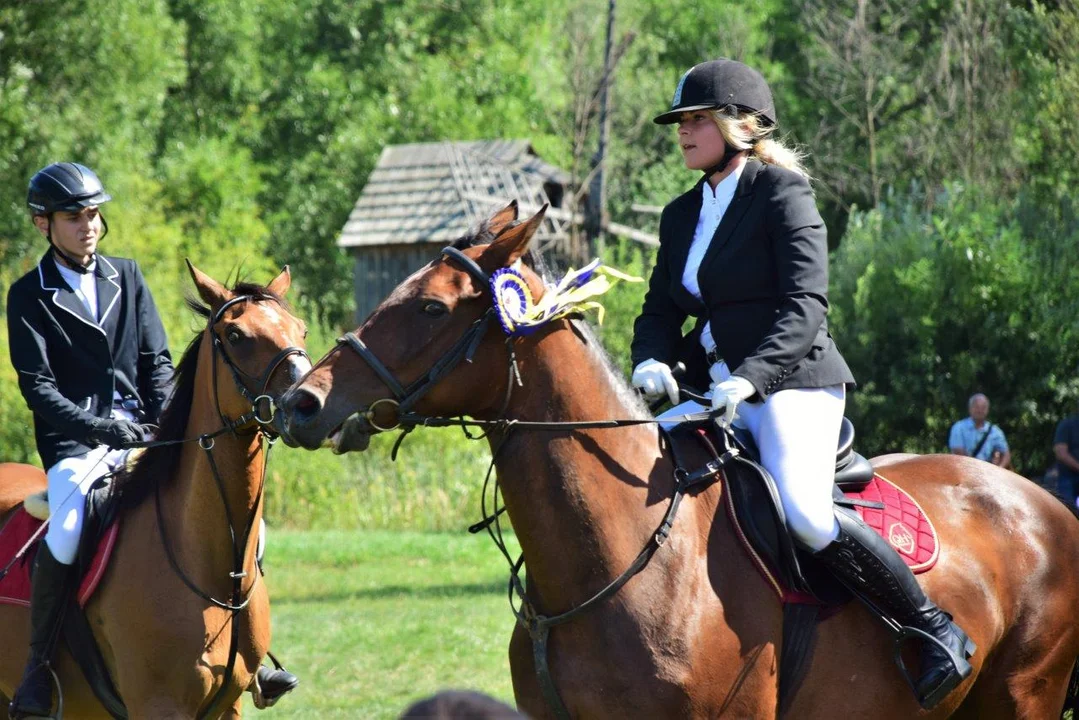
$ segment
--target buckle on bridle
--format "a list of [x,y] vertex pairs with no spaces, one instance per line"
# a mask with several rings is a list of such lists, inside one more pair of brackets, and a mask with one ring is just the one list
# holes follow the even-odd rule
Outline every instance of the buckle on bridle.
[[392,426],[386,427],[382,427],[375,422],[375,411],[378,406],[383,403],[392,405],[395,408],[399,407],[399,403],[396,399],[390,398],[384,398],[374,401],[362,414],[363,417],[370,426],[376,430],[382,432],[386,432],[394,430],[400,427],[400,414],[397,415],[397,420]]

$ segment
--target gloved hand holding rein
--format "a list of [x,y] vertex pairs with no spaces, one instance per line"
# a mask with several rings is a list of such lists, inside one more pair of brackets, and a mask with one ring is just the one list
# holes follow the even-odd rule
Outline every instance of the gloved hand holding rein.
[[87,443],[93,446],[106,445],[112,449],[125,449],[137,443],[144,442],[152,438],[152,430],[135,422],[124,419],[104,419],[98,418],[92,423],[92,427],[87,436]]

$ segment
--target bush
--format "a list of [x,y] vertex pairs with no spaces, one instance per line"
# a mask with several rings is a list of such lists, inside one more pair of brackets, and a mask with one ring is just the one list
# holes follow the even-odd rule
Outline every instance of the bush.
[[1016,467],[1025,473],[1040,473],[1050,460],[1053,429],[1058,419],[1070,412],[1079,391],[1075,376],[1076,343],[1074,290],[1068,288],[1068,275],[1075,262],[1076,236],[1052,235],[1054,251],[1070,247],[1071,265],[1048,269],[1042,255],[1045,235],[1032,236],[1019,211],[1022,202],[1003,201],[988,191],[954,186],[934,197],[918,191],[893,195],[877,209],[852,213],[847,232],[832,264],[832,330],[861,387],[848,399],[848,413],[859,429],[859,448],[871,454],[895,451],[946,452],[949,426],[967,414],[967,400],[974,392],[984,392],[992,402],[990,420],[1001,425],[1008,437]]

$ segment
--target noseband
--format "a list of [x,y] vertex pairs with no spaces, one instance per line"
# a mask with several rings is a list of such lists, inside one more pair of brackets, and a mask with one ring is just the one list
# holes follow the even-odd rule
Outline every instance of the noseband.
[[[214,360],[212,367],[215,405],[223,424],[235,430],[253,420],[259,424],[265,431],[273,421],[276,402],[266,391],[273,374],[286,359],[295,354],[310,359],[308,354],[302,347],[290,346],[283,349],[272,358],[263,373],[258,376],[254,376],[240,369],[232,359],[213,328],[224,316],[225,311],[231,307],[247,301],[276,300],[272,295],[242,295],[233,298],[224,303],[210,319],[208,325],[212,341]],[[252,412],[236,420],[227,419],[221,409],[218,395],[217,368],[216,358],[219,354],[233,376],[234,383],[239,391],[252,405]],[[252,392],[246,383],[252,380],[256,391]]]
[[[347,346],[355,351],[390,389],[395,397],[376,400],[362,413],[368,423],[378,431],[387,431],[395,429],[396,425],[391,427],[381,427],[374,421],[375,408],[382,404],[396,407],[399,416],[408,411],[442,379],[458,366],[462,360],[471,362],[495,312],[493,305],[478,319],[471,324],[469,328],[432,366],[425,374],[406,386],[378,358],[368,346],[353,332],[347,332],[338,339],[335,351]],[[490,277],[475,261],[453,246],[442,249],[442,255],[457,261],[484,289],[489,287]]]

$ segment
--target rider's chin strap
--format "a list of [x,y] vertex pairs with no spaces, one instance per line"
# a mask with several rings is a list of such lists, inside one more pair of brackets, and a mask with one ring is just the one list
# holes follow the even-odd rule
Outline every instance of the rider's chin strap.
[[[77,273],[82,274],[87,274],[91,272],[89,267],[96,259],[96,253],[92,256],[90,261],[87,265],[83,265],[63,251],[53,242],[51,232],[52,215],[48,215],[48,221],[47,238],[52,250],[64,263],[68,267]],[[99,215],[103,226],[103,232],[98,242],[104,239],[108,232],[108,226],[103,215]]]

